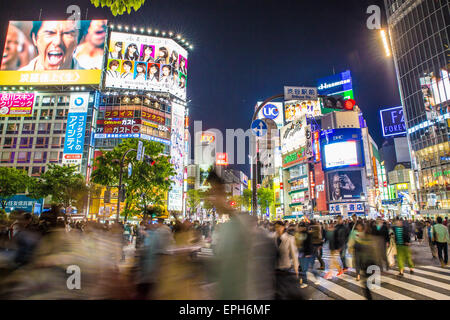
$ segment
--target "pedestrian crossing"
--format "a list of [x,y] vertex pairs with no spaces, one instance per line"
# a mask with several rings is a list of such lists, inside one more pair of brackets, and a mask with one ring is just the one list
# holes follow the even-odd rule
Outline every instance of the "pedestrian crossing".
[[[416,266],[412,275],[406,267],[403,276],[399,276],[399,269],[393,269],[381,273],[380,287],[376,287],[371,290],[372,296],[374,300],[450,300],[450,269],[446,269],[435,266],[428,265],[424,266]],[[341,300],[367,300],[364,293],[365,287],[365,281],[362,277],[360,281],[356,281],[356,274],[355,269],[349,267],[348,272],[338,277],[335,270],[332,279],[324,279],[325,272],[321,272],[321,277],[318,278],[319,284],[313,284],[309,281],[310,285],[323,292],[334,299]],[[327,267],[328,267],[331,256],[327,250],[324,250],[323,258]],[[314,279],[313,274],[308,272],[308,279]],[[337,258],[340,263],[340,257]],[[316,268],[318,266],[316,261]]]

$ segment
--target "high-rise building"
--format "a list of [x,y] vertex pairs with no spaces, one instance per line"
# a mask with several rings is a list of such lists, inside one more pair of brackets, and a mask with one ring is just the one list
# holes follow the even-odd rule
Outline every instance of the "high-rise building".
[[450,124],[450,112],[449,51],[450,11],[448,0],[385,0],[390,40],[400,89],[400,93],[407,127],[407,134],[411,156],[412,166],[417,179],[418,197],[421,213],[440,213],[440,211],[450,209],[450,146],[449,142]]

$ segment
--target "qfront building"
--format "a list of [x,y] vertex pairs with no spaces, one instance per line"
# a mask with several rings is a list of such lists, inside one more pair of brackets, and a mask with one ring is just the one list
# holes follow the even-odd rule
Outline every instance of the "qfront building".
[[[172,189],[167,195],[166,210],[183,213],[185,193],[187,135],[187,123],[186,92],[189,45],[179,36],[165,32],[160,35],[150,29],[142,29],[129,33],[129,27],[115,26],[105,20],[65,21],[10,21],[8,28],[0,73],[0,166],[9,166],[25,170],[31,176],[38,176],[45,172],[51,163],[76,165],[79,172],[89,181],[95,158],[105,151],[112,149],[124,139],[137,138],[165,144],[164,154],[170,156],[176,172]],[[105,204],[103,191],[100,199],[94,199],[85,213],[92,218],[99,213],[106,218],[116,210],[118,193],[113,191],[112,203]],[[15,209],[29,209],[29,199],[25,199],[28,206],[13,205]],[[54,30],[51,36],[46,35],[45,30]]]
[[412,165],[417,181],[417,194],[420,213],[427,214],[448,213],[450,208],[450,150],[449,137],[450,115],[449,48],[450,14],[449,2],[445,0],[385,0],[390,38],[407,128],[407,134],[411,156]]

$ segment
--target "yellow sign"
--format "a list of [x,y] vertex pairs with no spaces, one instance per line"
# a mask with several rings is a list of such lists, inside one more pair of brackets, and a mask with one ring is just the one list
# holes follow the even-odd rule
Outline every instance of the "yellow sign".
[[55,70],[51,71],[48,70],[44,71],[0,71],[0,84],[5,86],[20,85],[28,86],[29,85],[37,86],[54,85],[91,85],[89,84],[99,85],[101,78],[101,70]]

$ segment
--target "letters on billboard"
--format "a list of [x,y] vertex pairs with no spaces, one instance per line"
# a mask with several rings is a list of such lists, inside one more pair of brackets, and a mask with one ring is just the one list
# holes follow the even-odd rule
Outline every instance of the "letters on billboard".
[[111,32],[107,64],[106,66],[105,87],[148,90],[149,91],[158,91],[169,92],[181,99],[186,99],[186,94],[187,76],[188,68],[187,51],[173,40],[166,38],[115,32]]
[[104,45],[106,36],[107,20],[64,20],[60,21],[10,21],[8,29],[2,59],[0,75],[0,82],[4,85],[45,85],[78,84],[99,84],[103,63]]

